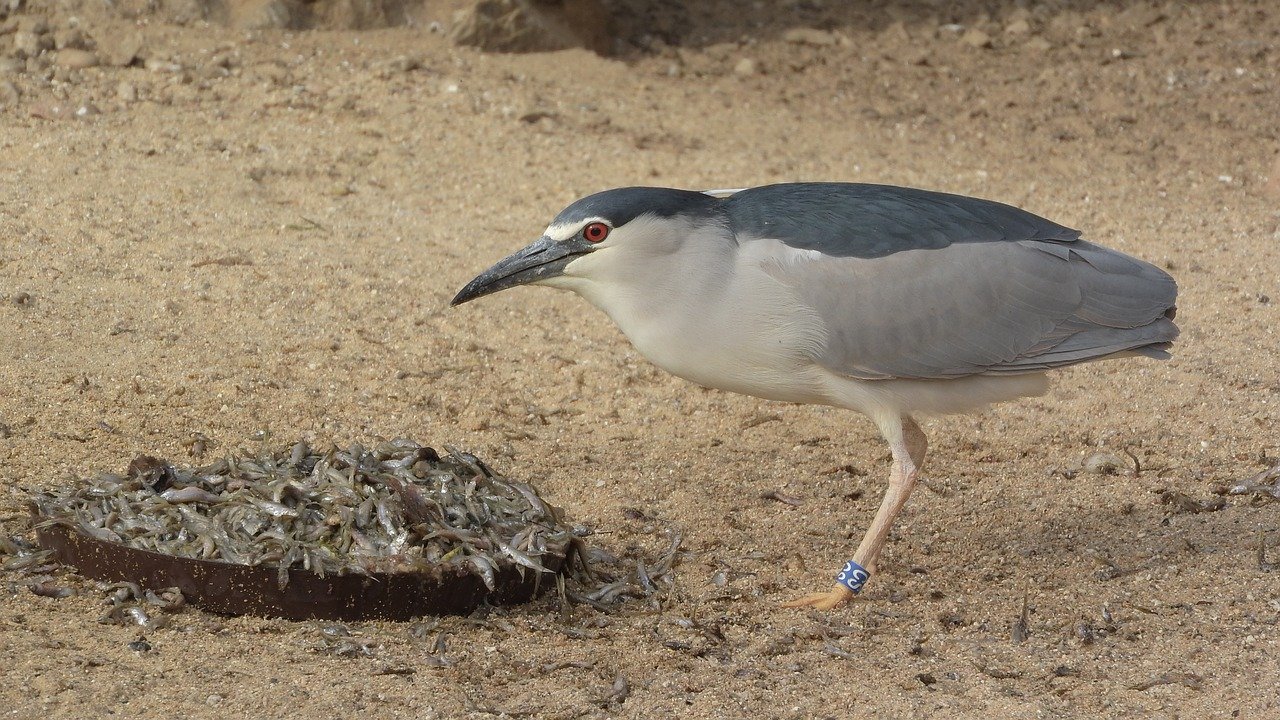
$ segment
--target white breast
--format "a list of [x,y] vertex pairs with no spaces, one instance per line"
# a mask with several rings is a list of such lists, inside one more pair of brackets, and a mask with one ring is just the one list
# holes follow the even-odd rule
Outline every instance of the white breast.
[[632,272],[612,274],[608,280],[572,288],[606,312],[647,359],[670,373],[705,386],[770,399],[797,402],[828,402],[821,373],[811,362],[822,342],[822,330],[815,313],[799,304],[792,293],[765,270],[781,244],[751,243],[740,247],[735,244],[687,243],[675,252],[656,258],[632,259],[619,257],[627,248],[619,246],[582,259],[593,276],[604,274],[604,267],[630,267]]

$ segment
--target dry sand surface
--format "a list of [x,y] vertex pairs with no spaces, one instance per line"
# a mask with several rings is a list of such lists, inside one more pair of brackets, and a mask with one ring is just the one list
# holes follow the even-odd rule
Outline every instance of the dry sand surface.
[[[20,572],[0,573],[0,714],[6,717],[973,717],[1280,717],[1280,576],[1258,560],[1262,538],[1280,560],[1280,504],[1225,490],[1280,460],[1280,140],[1280,8],[1270,1],[1173,4],[1057,2],[1025,12],[1014,3],[691,3],[615,2],[620,25],[613,58],[578,50],[528,55],[479,54],[426,27],[288,32],[105,14],[102,3],[38,8],[11,17],[47,21],[46,39],[79,26],[79,46],[102,53],[122,32],[137,35],[140,58],[129,66],[13,61],[18,25],[1,34],[0,141],[0,533],[27,536],[26,490],[124,467],[140,451],[188,463],[193,433],[209,437],[209,458],[246,444],[256,430],[323,443],[401,436],[469,449],[509,475],[533,482],[604,548],[654,557],[683,532],[676,584],[656,599],[562,612],[554,597],[465,618],[349,625],[373,656],[325,653],[322,625],[181,611],[164,630],[97,623],[105,594],[68,571],[54,579],[77,593],[62,600],[34,595]],[[778,603],[826,585],[870,521],[887,477],[888,450],[869,421],[843,410],[777,404],[698,388],[651,367],[604,316],[573,295],[525,287],[450,310],[452,293],[491,262],[535,237],[560,207],[588,191],[633,183],[706,188],[816,179],[886,182],[1001,199],[1083,230],[1088,238],[1158,263],[1178,278],[1180,338],[1173,361],[1123,360],[1060,371],[1051,394],[969,416],[929,418],[928,482],[909,503],[870,587],[850,605],[828,614],[784,609]],[[1099,452],[1124,460],[1114,473],[1077,471]],[[438,632],[449,632],[445,665],[427,655]],[[1026,601],[1026,638],[1012,635]]]

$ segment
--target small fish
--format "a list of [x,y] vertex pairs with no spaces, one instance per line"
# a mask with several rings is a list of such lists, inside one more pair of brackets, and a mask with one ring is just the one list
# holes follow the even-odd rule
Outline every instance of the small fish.
[[653,594],[657,592],[657,588],[651,579],[645,567],[643,560],[636,560],[636,575],[642,589],[648,594]]
[[146,626],[150,624],[151,620],[150,616],[140,607],[136,606],[133,606],[126,608],[125,613],[139,625]]
[[498,546],[501,551],[519,565],[540,572],[550,573],[551,571],[528,555],[519,551],[505,543],[499,542]]
[[138,584],[130,582],[117,582],[106,586],[104,589],[108,594],[108,601],[114,604],[118,604],[130,601],[142,599],[144,595],[143,591]]
[[278,518],[295,518],[299,515],[296,510],[281,503],[270,500],[256,498],[252,498],[251,502],[258,507],[273,517]]
[[300,441],[295,444],[291,450],[289,460],[289,465],[295,468],[301,468],[304,464],[310,454],[310,449],[308,445],[305,441]]
[[494,565],[487,559],[479,555],[468,555],[463,559],[467,562],[474,568],[488,590],[492,592],[496,590],[496,577]]
[[190,486],[181,488],[170,488],[162,492],[160,496],[165,500],[171,503],[217,503],[225,500],[222,496],[196,486]]
[[625,578],[602,586],[587,594],[586,597],[592,600],[603,603],[611,602],[624,595],[632,593],[632,588]]
[[186,603],[186,599],[180,588],[176,587],[169,587],[161,590],[157,593],[149,589],[145,591],[145,598],[146,602],[157,607],[162,611],[171,613],[176,612],[184,607]]
[[436,667],[447,667],[455,664],[457,661],[446,656],[447,650],[447,641],[449,634],[446,630],[438,633],[430,651],[423,659],[426,664]]
[[51,580],[45,580],[28,584],[28,589],[34,594],[39,596],[57,599],[69,597],[76,594],[74,589],[57,585]]

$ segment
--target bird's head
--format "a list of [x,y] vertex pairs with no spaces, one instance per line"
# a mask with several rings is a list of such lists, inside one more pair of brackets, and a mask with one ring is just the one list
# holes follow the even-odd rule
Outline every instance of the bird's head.
[[717,194],[664,188],[630,187],[609,190],[579,199],[560,212],[538,240],[501,260],[467,284],[450,303],[456,305],[515,286],[527,284],[547,285],[583,292],[594,282],[615,282],[637,272],[639,268],[677,252],[697,228],[718,225]]

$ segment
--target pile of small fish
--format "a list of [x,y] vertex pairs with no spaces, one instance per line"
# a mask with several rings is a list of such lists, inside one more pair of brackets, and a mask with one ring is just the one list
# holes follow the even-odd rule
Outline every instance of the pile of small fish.
[[166,614],[178,613],[186,604],[186,598],[178,587],[163,588],[158,592],[143,588],[133,582],[117,582],[115,583],[98,583],[98,589],[106,593],[105,604],[111,608],[98,618],[98,623],[123,625],[136,624],[147,630],[155,630],[169,625],[169,615],[148,614],[147,609],[158,610]]
[[546,503],[530,485],[500,477],[473,455],[449,450],[447,457],[408,439],[396,439],[366,449],[359,445],[317,453],[302,441],[285,451],[235,454],[198,469],[181,468],[145,455],[134,459],[125,474],[101,474],[77,486],[41,493],[35,500],[44,522],[69,524],[98,539],[174,556],[278,568],[278,581],[284,588],[291,568],[321,574],[412,572],[453,565],[478,575],[491,591],[500,566],[549,572],[543,559],[564,557],[574,539],[573,529],[562,522],[560,511]]
[[679,530],[667,529],[664,533],[668,543],[666,550],[656,557],[649,556],[647,564],[644,551],[633,546],[620,556],[604,548],[581,544],[575,557],[580,561],[570,574],[576,585],[574,589],[565,588],[566,599],[602,610],[628,599],[647,599],[654,609],[661,609],[663,596],[670,596],[674,590],[675,572],[683,538]]
[[25,578],[23,583],[11,581],[7,583],[10,594],[16,593],[20,584],[26,586],[33,594],[59,599],[73,595],[75,590],[58,585],[51,573],[59,568],[52,551],[44,550],[20,535],[9,535],[0,526],[0,573],[12,573],[15,578]]

